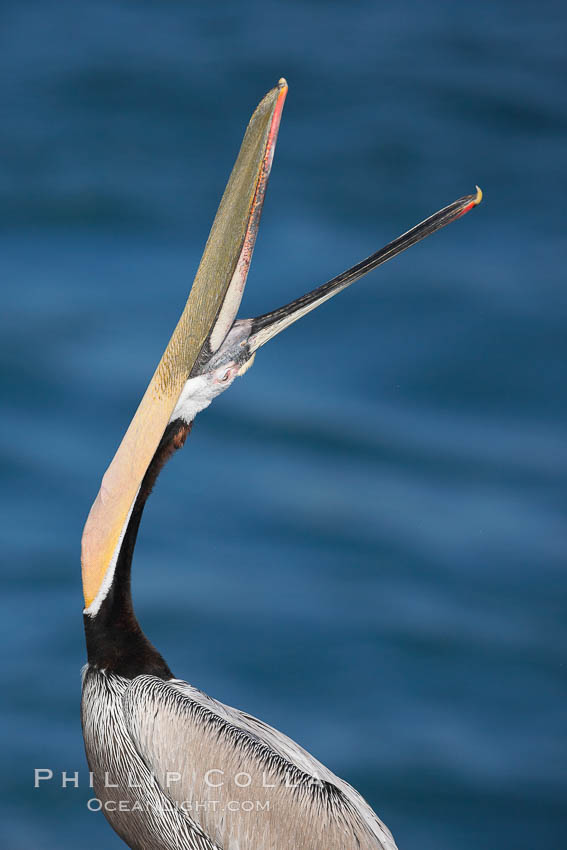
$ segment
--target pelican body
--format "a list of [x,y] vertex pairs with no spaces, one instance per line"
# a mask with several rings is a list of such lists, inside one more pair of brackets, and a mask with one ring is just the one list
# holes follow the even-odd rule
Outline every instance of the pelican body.
[[132,850],[298,850],[305,847],[326,850],[396,850],[391,832],[357,792],[289,738],[251,715],[220,703],[173,674],[163,657],[144,635],[134,613],[130,588],[130,572],[137,532],[147,498],[165,461],[185,443],[196,415],[249,368],[257,350],[280,331],[382,263],[469,211],[481,200],[480,190],[447,206],[341,275],[281,308],[253,319],[235,320],[252,255],[288,84],[283,79],[260,103],[252,117],[218,211],[184,311],[117,452],[105,474],[85,526],[82,541],[84,617],[88,662],[83,671],[82,722],[87,759],[93,775],[95,793],[110,824]]

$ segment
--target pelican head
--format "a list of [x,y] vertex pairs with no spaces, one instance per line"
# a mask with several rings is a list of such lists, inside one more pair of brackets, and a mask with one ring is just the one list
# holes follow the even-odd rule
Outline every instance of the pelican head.
[[350,285],[375,268],[461,216],[480,203],[482,196],[480,188],[476,186],[476,194],[463,197],[442,209],[361,262],[324,284],[280,308],[252,319],[236,319],[218,348],[214,353],[204,350],[191,378],[187,381],[172,414],[171,421],[179,418],[189,422],[217,396],[231,386],[235,379],[245,373],[253,363],[257,350],[287,327]]
[[189,425],[199,412],[249,368],[259,348],[295,321],[344,289],[370,271],[464,214],[481,202],[481,191],[461,198],[428,218],[361,262],[324,284],[280,308],[252,319],[236,319],[252,256],[274,153],[281,115],[287,91],[287,82],[282,78],[259,104],[250,121],[211,230],[186,306],[130,425],[103,479],[85,526],[82,542],[83,588],[87,615],[96,615],[111,583],[120,547],[145,475],[172,422],[180,421]]

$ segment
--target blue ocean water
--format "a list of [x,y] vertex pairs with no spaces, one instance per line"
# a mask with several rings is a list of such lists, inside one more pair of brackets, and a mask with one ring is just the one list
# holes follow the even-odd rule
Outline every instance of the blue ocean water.
[[[565,727],[567,406],[565,388],[567,303],[565,218],[567,133],[565,7],[560,3],[490,2],[254,2],[206,4],[5,0],[0,6],[0,179],[1,368],[5,392],[0,428],[3,473],[1,618],[3,626],[1,846],[16,850],[120,848],[101,814],[91,813],[78,710],[84,654],[79,559],[81,528],[100,481],[180,313],[248,117],[260,98],[284,74],[290,85],[263,221],[241,315],[264,313],[326,280],[479,183],[486,193],[481,208],[365,279],[260,351],[254,368],[198,420],[185,449],[164,471],[146,512],[135,557],[134,588],[139,619],[177,674],[227,703],[246,709],[288,733],[363,792],[405,850],[562,847],[567,828]],[[52,769],[54,778],[34,790],[34,768]],[[62,787],[62,771],[79,773],[79,787]]]

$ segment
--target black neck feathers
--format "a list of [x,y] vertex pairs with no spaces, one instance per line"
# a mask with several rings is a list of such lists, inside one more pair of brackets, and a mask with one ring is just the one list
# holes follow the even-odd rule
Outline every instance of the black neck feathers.
[[183,446],[193,423],[188,424],[181,420],[176,420],[168,425],[144,477],[121,545],[111,586],[96,615],[84,615],[84,622],[89,664],[129,678],[144,674],[150,674],[166,679],[173,676],[162,656],[145,636],[135,616],[131,594],[131,564],[140,522],[146,502],[162,468],[175,451]]

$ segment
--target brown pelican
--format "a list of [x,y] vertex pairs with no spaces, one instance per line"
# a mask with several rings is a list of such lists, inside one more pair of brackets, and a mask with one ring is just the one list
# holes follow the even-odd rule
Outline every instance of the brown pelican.
[[252,716],[222,704],[176,676],[143,633],[134,613],[130,589],[130,569],[137,533],[145,503],[163,464],[185,442],[195,416],[250,366],[258,348],[296,320],[385,261],[466,213],[481,201],[480,191],[455,201],[342,274],[289,304],[257,318],[235,321],[253,251],[287,86],[283,79],[262,100],[252,117],[215,219],[185,308],[129,427],[107,471],[85,526],[81,547],[88,663],[83,671],[82,720],[86,751],[97,797],[111,826],[133,850],[274,850],[306,848],[395,850],[394,837],[366,802],[353,788],[286,736]]

